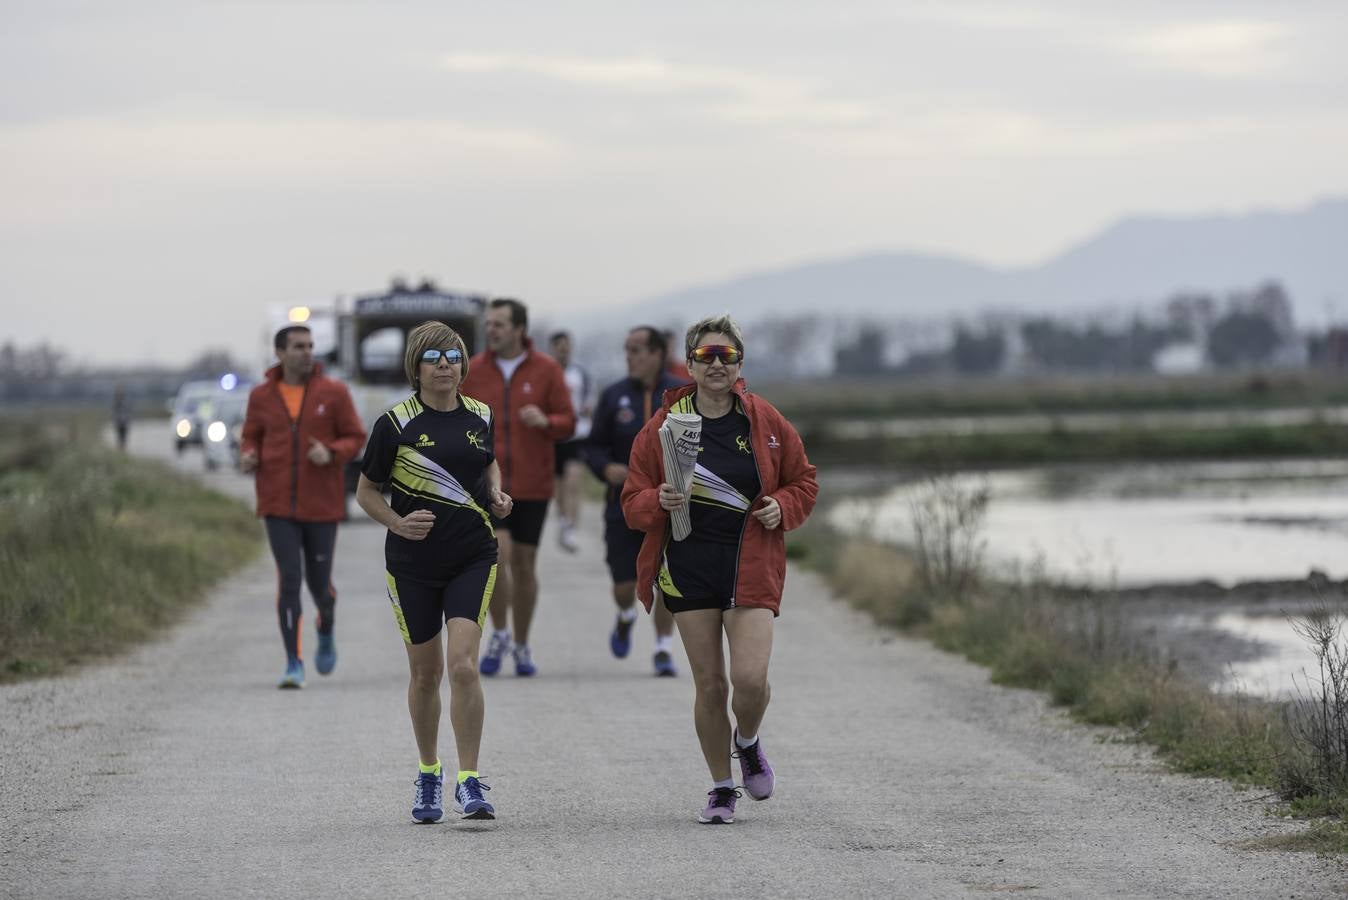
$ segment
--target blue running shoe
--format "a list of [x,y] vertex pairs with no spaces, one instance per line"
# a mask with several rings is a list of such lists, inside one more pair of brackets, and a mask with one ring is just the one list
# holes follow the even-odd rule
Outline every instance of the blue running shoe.
[[493,676],[499,672],[503,658],[510,648],[511,640],[508,632],[493,632],[489,640],[488,647],[480,662],[479,670],[482,675]]
[[517,644],[513,650],[516,675],[520,677],[530,677],[536,675],[538,670],[534,663],[528,646]]
[[414,820],[419,823],[436,823],[443,817],[443,775],[420,772],[415,783],[414,799],[411,813]]
[[635,620],[625,622],[620,615],[616,620],[614,628],[610,635],[610,648],[613,655],[617,658],[624,658],[629,654],[631,647],[631,633]]
[[330,632],[326,634],[318,633],[318,646],[315,658],[317,672],[321,675],[328,675],[334,670],[337,659],[334,634]]
[[485,800],[482,792],[491,788],[483,783],[477,777],[469,776],[464,781],[457,783],[455,791],[456,808],[462,815],[463,819],[495,819],[495,810],[491,803]]
[[657,677],[673,677],[677,676],[677,670],[672,655],[668,651],[660,650],[654,654],[653,660],[654,670]]
[[303,663],[298,659],[289,659],[285,673],[279,682],[278,687],[282,689],[299,689],[303,687],[305,677]]

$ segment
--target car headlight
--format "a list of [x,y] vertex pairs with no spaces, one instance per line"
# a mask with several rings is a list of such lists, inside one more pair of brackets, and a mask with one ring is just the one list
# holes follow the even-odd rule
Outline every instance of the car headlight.
[[224,440],[228,433],[227,427],[223,421],[216,420],[210,423],[206,430],[206,435],[209,440],[213,442],[219,442]]
[[186,438],[192,433],[192,422],[186,418],[182,418],[176,423],[175,430],[178,437],[182,438]]

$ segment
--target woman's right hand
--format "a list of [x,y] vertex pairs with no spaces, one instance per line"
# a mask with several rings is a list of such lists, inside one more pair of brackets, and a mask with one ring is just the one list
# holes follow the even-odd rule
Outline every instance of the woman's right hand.
[[390,529],[394,534],[409,540],[418,541],[425,539],[434,524],[434,514],[428,510],[415,510],[404,516],[399,518]]
[[684,494],[667,483],[661,483],[659,487],[659,503],[662,509],[668,511],[672,511],[683,506],[685,501]]

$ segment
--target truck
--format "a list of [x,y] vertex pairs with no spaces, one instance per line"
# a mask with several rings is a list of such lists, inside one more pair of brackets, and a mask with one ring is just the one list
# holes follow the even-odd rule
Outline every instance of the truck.
[[[315,358],[323,363],[327,375],[347,383],[360,419],[368,429],[381,414],[410,395],[402,361],[408,332],[428,319],[442,322],[460,334],[470,355],[481,345],[483,320],[488,298],[485,294],[444,290],[428,279],[413,287],[395,278],[387,291],[357,296],[349,302],[340,298],[330,306],[274,307],[269,314],[266,335],[268,359],[275,362],[270,341],[277,330],[288,323],[309,326],[314,338]],[[363,460],[363,451],[349,463],[345,474],[348,493],[354,493]]]
[[[337,342],[334,375],[345,380],[351,392],[357,411],[367,428],[388,409],[408,396],[411,391],[406,379],[403,363],[407,334],[418,325],[429,320],[440,321],[461,335],[470,356],[481,346],[483,321],[488,299],[484,294],[443,290],[428,280],[413,288],[395,280],[388,291],[355,297],[349,310],[337,314]],[[348,492],[354,492],[363,459],[363,453],[349,464],[346,475]]]

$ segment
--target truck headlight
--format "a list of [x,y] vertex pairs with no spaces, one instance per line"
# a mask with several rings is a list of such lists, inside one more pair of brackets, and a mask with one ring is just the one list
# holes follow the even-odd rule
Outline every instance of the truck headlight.
[[182,418],[176,423],[175,430],[178,437],[183,438],[187,438],[192,433],[192,424],[190,420],[186,418]]
[[222,441],[226,438],[228,431],[227,427],[224,422],[216,420],[210,423],[206,430],[206,435],[209,440],[213,442],[218,442]]

